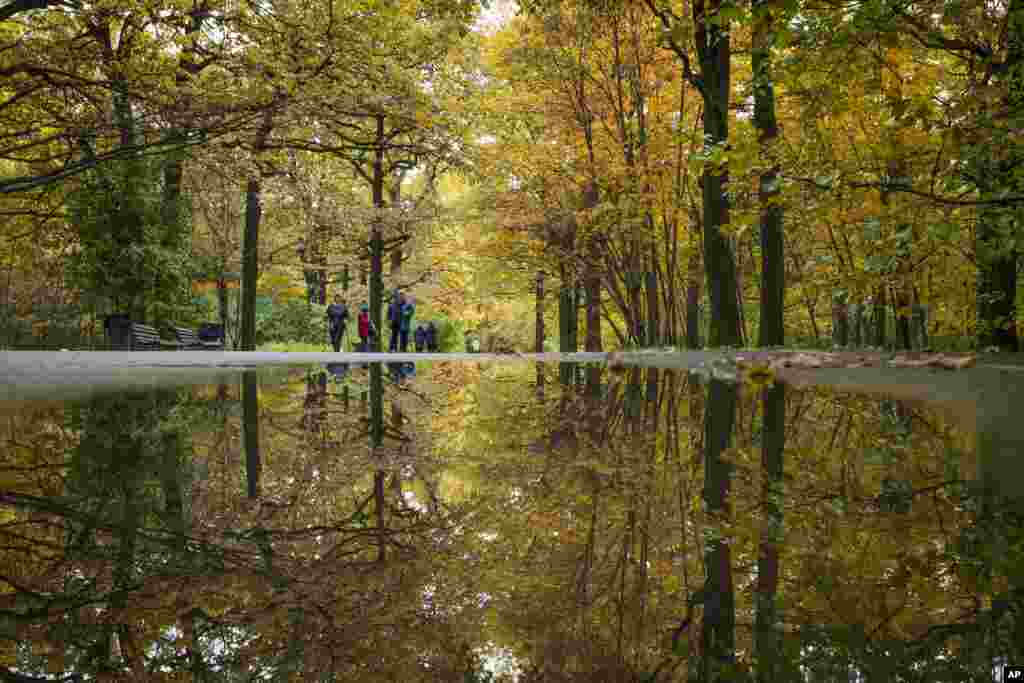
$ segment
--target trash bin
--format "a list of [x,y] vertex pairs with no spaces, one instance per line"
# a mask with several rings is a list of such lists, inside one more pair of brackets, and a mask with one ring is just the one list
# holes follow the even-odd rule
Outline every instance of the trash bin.
[[131,318],[129,314],[114,313],[106,316],[104,320],[104,328],[111,350],[131,350]]

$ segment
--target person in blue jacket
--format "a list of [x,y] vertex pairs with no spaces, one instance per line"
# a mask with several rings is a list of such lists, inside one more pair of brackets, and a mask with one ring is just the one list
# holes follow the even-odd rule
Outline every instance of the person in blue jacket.
[[425,331],[425,343],[428,352],[438,352],[438,330],[434,322],[435,321],[429,321]]
[[401,298],[400,317],[400,348],[402,352],[406,352],[408,345],[410,332],[412,329],[412,323],[415,313],[415,307],[412,297],[407,298],[403,295]]
[[415,348],[416,352],[423,352],[426,346],[427,336],[426,329],[425,329],[422,324],[416,326],[414,336]]
[[397,288],[387,309],[387,318],[390,328],[391,333],[388,348],[389,352],[394,352],[398,349],[401,327],[401,310],[405,300],[404,296]]
[[349,316],[349,312],[340,295],[335,297],[335,302],[327,307],[326,314],[329,324],[329,333],[331,343],[335,352],[340,351],[342,338],[347,328],[347,323]]

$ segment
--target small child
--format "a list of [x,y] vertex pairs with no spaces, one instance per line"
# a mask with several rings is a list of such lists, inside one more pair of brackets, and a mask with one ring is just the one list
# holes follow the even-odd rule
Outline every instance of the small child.
[[374,327],[369,315],[367,303],[360,306],[360,312],[357,319],[358,323],[358,332],[360,339],[360,343],[359,352],[365,352],[369,350],[369,341],[375,332]]
[[425,348],[427,340],[427,332],[421,324],[416,327],[414,334],[414,343],[416,352],[423,352]]

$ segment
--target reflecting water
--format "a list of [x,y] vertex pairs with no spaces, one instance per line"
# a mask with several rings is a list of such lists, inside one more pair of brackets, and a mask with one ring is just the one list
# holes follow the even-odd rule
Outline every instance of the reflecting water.
[[269,381],[250,371],[236,381],[5,407],[0,415],[0,676],[83,676],[79,680],[698,681],[991,681],[998,664],[1024,662],[1024,489],[1008,485],[1007,458],[976,425],[929,406],[784,387],[750,388],[648,367],[610,375],[599,367],[537,368],[529,364],[424,363],[380,365],[332,364]]

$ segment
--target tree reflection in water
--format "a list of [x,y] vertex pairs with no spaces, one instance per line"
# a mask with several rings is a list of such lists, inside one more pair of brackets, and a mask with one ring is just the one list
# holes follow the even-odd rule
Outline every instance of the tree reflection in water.
[[[330,367],[298,372],[290,382],[271,384],[248,372],[237,385],[202,386],[6,408],[0,460],[0,676],[12,680],[79,674],[86,680],[481,680],[517,669],[520,681],[849,680],[991,680],[993,661],[1024,661],[1024,537],[1021,500],[999,485],[1006,463],[992,435],[976,438],[942,413],[917,405],[781,387],[741,387],[664,370],[634,368],[611,376],[595,365],[550,380],[558,368],[476,363],[390,368]],[[365,396],[364,408],[351,410],[349,395]]]

